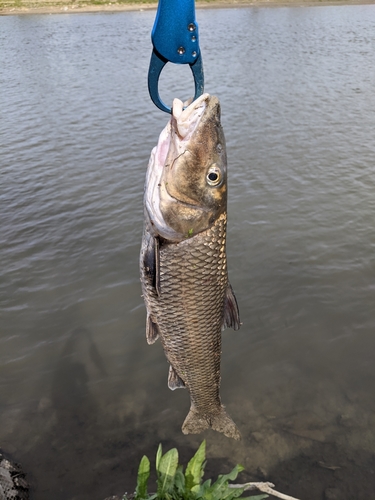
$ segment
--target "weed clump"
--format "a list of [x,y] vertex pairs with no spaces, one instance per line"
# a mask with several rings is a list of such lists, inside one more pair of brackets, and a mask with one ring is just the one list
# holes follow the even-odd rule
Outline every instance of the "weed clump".
[[[241,497],[246,488],[246,485],[230,485],[229,482],[235,480],[240,472],[245,469],[240,465],[237,465],[229,474],[219,475],[217,479],[213,482],[209,479],[203,482],[203,478],[206,461],[206,444],[204,440],[193,457],[192,457],[184,471],[183,466],[178,464],[178,452],[176,448],[171,449],[163,455],[161,445],[159,445],[156,456],[157,489],[156,493],[148,494],[148,482],[150,474],[150,460],[145,456],[142,457],[138,471],[136,491],[133,497],[136,500],[230,500]],[[267,498],[267,494],[252,496],[246,498],[253,500],[261,500]],[[125,494],[122,500],[129,500]]]

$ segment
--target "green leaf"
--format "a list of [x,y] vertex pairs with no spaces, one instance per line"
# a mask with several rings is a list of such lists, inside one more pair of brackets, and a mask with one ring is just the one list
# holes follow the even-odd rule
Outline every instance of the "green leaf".
[[178,452],[176,448],[173,448],[160,458],[157,470],[158,478],[157,497],[161,500],[165,498],[167,493],[171,489],[174,484],[174,480],[178,464]]
[[183,473],[183,468],[182,466],[178,466],[175,476],[174,483],[179,498],[183,498],[186,496],[185,491],[185,477]]
[[243,500],[243,498],[241,495],[244,493],[244,489],[240,488],[239,489],[235,488],[230,488],[228,485],[227,488],[227,493],[223,495],[223,500],[232,500],[241,497],[241,500]]
[[162,446],[163,445],[159,444],[156,456],[156,469],[158,472],[159,468],[160,460],[162,456]]
[[229,481],[231,481],[235,480],[240,472],[244,470],[244,467],[240,465],[236,465],[232,471],[228,474],[223,475],[219,475],[217,480],[213,485],[212,487],[216,486],[220,486]]
[[191,488],[191,489],[192,494],[193,492],[194,498],[201,499],[205,499],[209,497],[207,495],[210,489],[211,485],[211,479],[207,479],[203,484],[199,485],[197,485]]
[[229,474],[219,475],[216,481],[207,491],[204,498],[208,500],[212,498],[213,499],[225,499],[229,500],[232,498],[236,498],[236,496],[233,496],[235,490],[228,488],[228,481],[232,481],[236,479],[239,472],[243,471],[244,467],[238,464]]
[[186,486],[187,489],[190,490],[201,483],[204,472],[205,458],[206,444],[205,439],[199,447],[196,453],[191,459],[188,464],[185,472]]
[[217,476],[220,478],[225,480],[226,481],[232,481],[236,479],[239,473],[243,471],[244,469],[245,468],[241,465],[236,465],[232,471],[228,474],[220,476]]
[[143,456],[139,465],[138,471],[137,482],[135,497],[136,500],[142,500],[147,499],[147,489],[148,481],[150,474],[150,463],[149,459],[145,456]]
[[204,490],[210,488],[212,480],[210,479],[206,480],[202,485],[202,489]]
[[220,492],[220,500],[232,500],[241,496],[244,491],[244,488],[230,488],[226,483],[222,488]]

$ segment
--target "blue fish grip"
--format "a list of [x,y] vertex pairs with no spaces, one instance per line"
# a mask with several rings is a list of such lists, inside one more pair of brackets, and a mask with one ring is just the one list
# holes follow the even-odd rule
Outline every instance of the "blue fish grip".
[[159,0],[157,12],[153,28],[151,37],[153,45],[157,52],[168,61],[178,64],[193,64],[200,53],[199,42],[198,25],[195,18],[195,7],[194,0]]
[[195,91],[194,100],[204,93],[204,78],[203,67],[199,44],[199,40],[198,25],[195,18],[195,7],[194,0],[159,0],[157,12],[151,36],[153,47],[148,76],[148,86],[151,99],[158,108],[168,113],[171,113],[171,109],[163,103],[159,95],[158,86],[160,74],[165,64],[168,62],[179,64],[189,64],[193,74],[195,86]]

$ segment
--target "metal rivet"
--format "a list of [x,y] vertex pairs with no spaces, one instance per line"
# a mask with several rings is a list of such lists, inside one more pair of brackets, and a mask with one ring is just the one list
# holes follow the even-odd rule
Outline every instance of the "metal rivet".
[[194,23],[190,23],[188,26],[188,30],[192,32],[195,31],[196,27]]
[[193,57],[196,57],[197,56],[197,52],[195,51],[193,51],[192,54]]
[[179,55],[183,55],[185,52],[185,48],[181,46],[181,47],[178,48],[177,51]]
[[194,43],[196,41],[196,37],[197,36],[193,35],[192,34],[191,39]]

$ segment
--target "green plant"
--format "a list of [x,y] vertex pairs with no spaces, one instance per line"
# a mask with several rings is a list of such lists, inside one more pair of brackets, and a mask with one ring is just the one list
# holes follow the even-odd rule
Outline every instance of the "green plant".
[[[157,489],[156,493],[148,494],[148,482],[150,474],[150,460],[145,456],[142,457],[138,470],[137,485],[134,497],[135,500],[230,500],[241,497],[246,487],[230,487],[229,482],[235,480],[238,473],[245,469],[240,465],[237,465],[229,474],[219,475],[216,481],[212,483],[211,479],[202,482],[206,461],[205,456],[206,444],[204,440],[195,454],[189,462],[184,473],[183,466],[178,464],[178,452],[175,447],[163,455],[161,445],[159,445],[156,456]],[[268,497],[267,493],[246,498],[253,500],[261,500]]]

